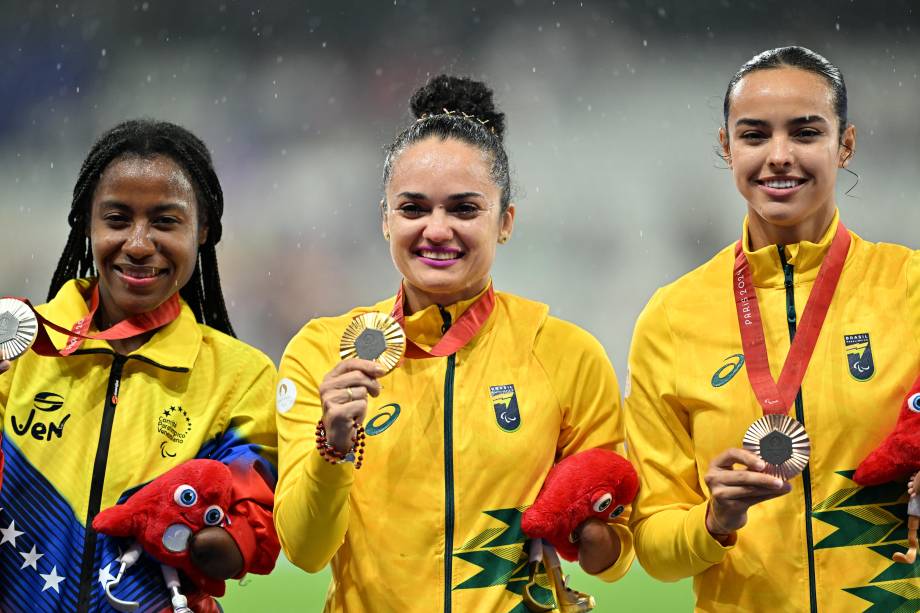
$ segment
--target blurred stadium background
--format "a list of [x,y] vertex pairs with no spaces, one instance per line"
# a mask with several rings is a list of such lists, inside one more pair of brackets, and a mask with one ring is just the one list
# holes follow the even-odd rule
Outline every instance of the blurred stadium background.
[[[717,1],[695,2],[628,0],[496,0],[492,2],[401,0],[378,2],[110,0],[91,2],[3,1],[0,25],[0,80],[4,111],[0,116],[0,236],[5,257],[0,276],[3,292],[42,301],[66,236],[70,192],[85,153],[101,131],[126,118],[146,115],[184,124],[210,144],[226,194],[225,235],[219,250],[225,292],[237,333],[276,360],[295,331],[313,316],[331,314],[390,295],[399,283],[380,232],[378,210],[382,149],[409,120],[407,97],[430,75],[445,71],[487,79],[508,119],[507,142],[517,188],[518,215],[514,237],[500,252],[494,272],[496,287],[548,303],[555,314],[580,324],[599,338],[622,377],[634,320],[654,289],[702,263],[739,234],[744,206],[715,150],[724,86],[737,67],[761,49],[799,43],[824,54],[842,69],[850,91],[850,118],[859,131],[854,169],[859,185],[843,194],[856,180],[841,173],[839,203],[848,225],[866,238],[920,247],[920,120],[920,22],[916,2],[852,0],[810,3]],[[308,576],[282,560],[276,573],[233,586],[223,604],[228,611],[319,611],[329,575]],[[600,611],[671,611],[691,608],[691,583],[659,584],[645,576],[637,564],[624,582],[605,587],[573,570],[575,586],[598,594]]]

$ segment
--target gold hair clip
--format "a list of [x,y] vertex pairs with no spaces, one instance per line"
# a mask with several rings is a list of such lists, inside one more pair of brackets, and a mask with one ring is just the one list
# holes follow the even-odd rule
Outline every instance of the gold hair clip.
[[450,110],[446,108],[442,108],[443,113],[432,113],[424,112],[416,121],[416,123],[444,114],[449,117],[460,115],[463,119],[475,122],[489,129],[494,134],[498,134],[493,126],[486,126],[491,121],[487,119],[482,119],[471,114],[468,114],[462,111]]

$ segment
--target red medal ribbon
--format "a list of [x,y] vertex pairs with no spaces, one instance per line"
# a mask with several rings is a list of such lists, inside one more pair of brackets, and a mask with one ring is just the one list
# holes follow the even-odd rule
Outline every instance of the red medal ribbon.
[[[181,309],[178,292],[152,311],[130,317],[99,333],[90,335],[85,333],[89,328],[100,303],[98,283],[92,291],[88,314],[76,322],[69,330],[50,321],[37,312],[30,302],[24,298],[14,298],[23,302],[32,310],[39,322],[37,337],[31,349],[40,355],[52,357],[70,355],[80,347],[84,339],[121,340],[141,335],[171,323],[178,317]],[[69,336],[64,349],[57,350],[49,338],[46,327]]]
[[[455,353],[464,346],[477,334],[488,319],[495,306],[494,288],[490,282],[488,290],[479,297],[451,326],[441,339],[428,352],[406,337],[406,349],[405,356],[409,358],[418,359],[437,357],[445,357]],[[404,297],[402,284],[399,289],[391,315],[404,329]]]
[[828,311],[844,265],[851,239],[843,223],[839,222],[829,249],[823,260],[799,325],[782,368],[778,383],[774,381],[770,370],[763,326],[749,264],[743,251],[741,239],[736,245],[735,252],[736,257],[733,275],[733,287],[746,367],[750,383],[765,414],[786,414],[789,408],[795,401]]

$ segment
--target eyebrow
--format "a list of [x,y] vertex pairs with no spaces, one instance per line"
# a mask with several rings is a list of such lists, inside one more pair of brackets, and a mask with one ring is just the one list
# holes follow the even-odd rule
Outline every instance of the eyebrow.
[[[827,120],[823,117],[819,115],[806,115],[789,120],[786,125],[795,126],[812,123],[817,123],[828,124]],[[746,118],[742,117],[736,121],[736,127],[744,125],[744,126],[757,127],[767,127],[771,124],[765,120],[750,118]]]
[[[187,213],[190,209],[189,204],[174,202],[168,202],[155,205],[150,212],[153,214],[159,214],[167,212],[176,211]],[[129,210],[132,208],[119,200],[105,200],[99,206],[115,208],[123,210]]]
[[[470,191],[471,192],[465,192],[453,194],[447,197],[447,200],[452,201],[458,201],[470,198],[480,198],[484,197],[482,193]],[[425,194],[417,192],[402,192],[396,195],[399,198],[405,198],[413,200],[429,200],[429,197]]]

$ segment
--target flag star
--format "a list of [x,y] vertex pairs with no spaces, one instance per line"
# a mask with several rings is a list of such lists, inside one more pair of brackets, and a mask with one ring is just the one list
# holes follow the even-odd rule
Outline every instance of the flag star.
[[39,574],[44,579],[45,583],[42,589],[43,592],[49,589],[53,589],[59,594],[59,584],[66,578],[57,574],[56,566],[53,566],[51,572],[47,574]]
[[115,577],[111,574],[110,570],[111,566],[111,562],[104,567],[100,567],[99,574],[99,581],[103,588],[107,586],[110,582],[115,580]]
[[37,552],[34,544],[30,552],[19,552],[22,557],[24,558],[24,562],[20,568],[23,569],[30,565],[34,570],[37,570],[37,560],[45,555]]
[[12,543],[14,548],[16,545],[16,538],[25,533],[15,529],[15,523],[12,519],[9,527],[5,529],[0,529],[0,534],[2,534],[2,539],[0,539],[0,546],[8,542]]

